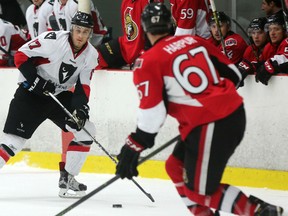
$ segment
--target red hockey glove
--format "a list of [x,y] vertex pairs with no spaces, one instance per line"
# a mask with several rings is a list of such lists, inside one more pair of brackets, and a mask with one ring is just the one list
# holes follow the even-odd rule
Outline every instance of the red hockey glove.
[[137,164],[138,166],[138,161],[140,154],[144,149],[144,147],[138,143],[134,140],[133,140],[131,136],[128,136],[128,137],[125,144],[122,148],[120,153],[117,157],[118,161],[119,161],[116,167],[116,174],[120,176],[123,180],[125,178],[132,179],[133,176],[137,176],[138,175]]

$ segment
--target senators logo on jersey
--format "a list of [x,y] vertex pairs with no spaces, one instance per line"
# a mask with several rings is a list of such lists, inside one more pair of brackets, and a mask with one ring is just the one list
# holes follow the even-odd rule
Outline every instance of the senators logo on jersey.
[[234,39],[234,38],[230,38],[226,40],[225,41],[225,46],[232,46],[237,45],[237,40]]
[[125,31],[127,38],[129,41],[133,41],[138,35],[138,27],[132,18],[131,14],[130,13],[131,10],[133,10],[133,8],[129,7],[128,6],[124,13],[124,14]]
[[67,64],[63,62],[62,63],[59,70],[59,80],[60,84],[62,84],[66,82],[74,73],[77,69],[77,67],[72,66],[74,65]]

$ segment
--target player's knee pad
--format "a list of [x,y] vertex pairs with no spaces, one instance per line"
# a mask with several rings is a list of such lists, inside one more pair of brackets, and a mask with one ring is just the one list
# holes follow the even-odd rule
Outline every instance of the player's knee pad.
[[106,62],[108,66],[108,68],[119,68],[127,64],[122,55],[120,46],[118,38],[114,39],[113,39],[105,43],[100,45],[97,47],[97,51],[101,54],[103,58]]
[[17,153],[21,151],[23,147],[26,142],[27,139],[25,139],[16,135],[10,134],[5,133],[3,137],[2,141],[0,145],[2,149],[4,149],[10,156],[14,156]]
[[90,121],[86,121],[84,128],[89,132],[89,134],[85,131],[83,129],[79,131],[73,131],[74,137],[73,141],[77,143],[81,143],[85,145],[91,145],[93,142],[92,136],[93,138],[96,134],[96,129],[94,123],[93,123]]

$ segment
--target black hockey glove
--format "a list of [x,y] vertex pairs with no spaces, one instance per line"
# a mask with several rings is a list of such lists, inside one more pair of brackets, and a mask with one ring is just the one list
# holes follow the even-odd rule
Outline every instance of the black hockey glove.
[[74,110],[72,114],[77,121],[76,123],[74,120],[75,119],[68,118],[66,122],[66,124],[72,128],[73,129],[77,129],[75,130],[79,131],[83,128],[85,124],[87,119],[89,119],[89,106],[87,105],[81,105],[83,106],[79,108],[75,110]]
[[117,157],[118,161],[119,161],[116,167],[116,174],[120,176],[123,180],[125,178],[132,179],[133,176],[137,176],[138,175],[137,164],[138,166],[138,161],[140,154],[144,149],[144,147],[131,138],[131,134],[126,140],[125,144],[122,148],[120,153]]
[[256,82],[260,81],[262,84],[267,85],[268,85],[268,81],[269,81],[272,75],[278,72],[279,72],[279,67],[277,62],[275,61],[271,61],[269,58],[264,64],[257,69],[256,76],[255,75]]
[[29,89],[27,90],[41,96],[49,96],[48,92],[53,93],[51,94],[55,93],[55,86],[50,80],[46,80],[39,76],[36,76],[36,77],[32,84],[30,84],[27,82],[25,82],[22,84],[24,88],[25,88]]

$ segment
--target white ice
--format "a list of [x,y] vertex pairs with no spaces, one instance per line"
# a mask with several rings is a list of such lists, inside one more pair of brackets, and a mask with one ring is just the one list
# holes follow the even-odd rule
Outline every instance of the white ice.
[[[155,203],[151,202],[131,181],[125,180],[118,180],[109,186],[105,188],[78,206],[77,206],[64,215],[71,216],[152,216],[191,216],[178,195],[172,183],[168,180],[136,178],[134,179],[149,193],[154,197]],[[56,171],[32,168],[20,163],[15,165],[6,165],[0,172],[0,216],[54,216],[76,201],[75,199],[64,199],[58,197],[58,184],[59,172]],[[285,211],[284,215],[288,216],[288,191],[281,191],[266,189],[252,188],[240,187],[247,195],[251,194],[255,195],[264,200],[284,207]],[[76,179],[88,185],[88,192],[98,187],[113,177],[112,175],[80,173]],[[122,204],[122,208],[112,208],[112,204]],[[224,216],[230,214],[220,214]]]

